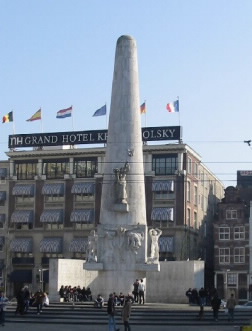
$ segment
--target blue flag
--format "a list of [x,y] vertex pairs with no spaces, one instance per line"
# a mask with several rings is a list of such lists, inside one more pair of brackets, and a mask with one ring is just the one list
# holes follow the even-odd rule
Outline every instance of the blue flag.
[[106,115],[106,103],[104,106],[95,111],[95,114],[94,112],[93,117],[95,116],[99,116]]

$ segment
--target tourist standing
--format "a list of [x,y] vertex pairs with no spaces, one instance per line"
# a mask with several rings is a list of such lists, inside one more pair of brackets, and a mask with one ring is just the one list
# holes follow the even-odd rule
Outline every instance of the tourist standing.
[[131,308],[132,302],[130,296],[127,296],[125,300],[125,302],[122,311],[122,318],[124,325],[124,331],[131,331],[131,326],[130,328],[129,320],[131,312]]
[[115,319],[115,306],[114,295],[112,294],[110,294],[109,297],[107,304],[107,312],[109,316],[109,331],[119,331],[119,329],[117,329]]
[[136,280],[133,284],[133,292],[132,292],[134,296],[134,302],[138,302],[138,290],[139,282],[137,278]]
[[229,320],[233,321],[234,319],[234,310],[236,305],[236,301],[234,297],[234,296],[233,292],[230,297],[227,301],[227,306],[226,306],[228,310],[228,320],[231,321]]
[[143,282],[143,278],[142,280],[141,278],[138,288],[139,304],[142,304],[140,303],[144,304],[145,302],[145,286]]
[[0,294],[0,323],[3,327],[5,324],[5,312],[7,308],[8,298],[6,298],[3,291],[1,291]]

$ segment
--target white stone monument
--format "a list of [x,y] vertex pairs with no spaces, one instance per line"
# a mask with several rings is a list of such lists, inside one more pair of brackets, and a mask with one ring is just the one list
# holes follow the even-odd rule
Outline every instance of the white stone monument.
[[136,279],[145,279],[147,271],[159,271],[160,267],[158,259],[158,252],[156,244],[158,245],[159,232],[152,237],[153,256],[148,258],[147,254],[148,232],[146,220],[145,190],[143,160],[140,105],[138,71],[137,50],[136,41],[130,36],[121,36],[117,42],[115,60],[107,143],[102,189],[100,220],[97,230],[97,256],[83,266],[87,270],[99,270],[97,279],[92,283],[92,290],[107,295],[112,292],[132,293],[133,284]]

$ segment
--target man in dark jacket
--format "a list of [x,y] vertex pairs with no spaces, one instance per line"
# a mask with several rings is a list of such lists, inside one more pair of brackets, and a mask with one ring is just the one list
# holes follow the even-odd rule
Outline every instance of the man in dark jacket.
[[217,321],[218,321],[218,314],[220,307],[221,303],[221,299],[219,298],[217,293],[216,293],[213,298],[211,302],[211,304],[213,311],[214,320]]
[[112,294],[110,294],[109,297],[107,304],[107,312],[109,316],[109,331],[119,331],[119,329],[117,329],[115,319],[115,304],[114,295]]

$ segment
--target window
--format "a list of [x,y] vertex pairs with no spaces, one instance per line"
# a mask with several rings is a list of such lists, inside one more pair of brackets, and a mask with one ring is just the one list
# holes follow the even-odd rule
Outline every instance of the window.
[[198,227],[197,213],[197,212],[194,211],[194,228],[197,229]]
[[228,209],[227,211],[226,209],[226,219],[229,220],[233,219],[237,219],[237,210],[232,209]]
[[227,286],[236,286],[237,282],[237,274],[235,273],[227,273]]
[[23,162],[25,161],[16,161],[14,165],[14,175],[16,175],[18,180],[25,180],[34,179],[34,177],[37,173],[37,161],[33,160],[35,161]]
[[194,204],[197,205],[198,203],[198,187],[196,186],[194,186]]
[[245,263],[245,248],[243,247],[235,247],[234,250],[234,263]]
[[219,248],[219,264],[229,264],[230,262],[230,249],[228,248]]
[[74,174],[75,174],[77,178],[81,178],[94,177],[95,173],[97,173],[97,158],[83,158],[79,159],[74,159]]
[[187,182],[187,201],[190,202],[191,200],[191,184],[188,180]]
[[198,163],[195,162],[194,165],[194,175],[197,179],[199,175],[199,171],[198,167],[199,169]]
[[155,173],[156,176],[161,175],[170,175],[175,173],[175,172],[178,168],[178,159],[177,154],[167,154],[165,155],[153,155],[152,164],[152,169]]
[[192,174],[192,159],[188,157],[188,159],[187,172],[190,174]]
[[219,230],[219,240],[230,240],[230,228],[228,227],[220,227]]
[[234,240],[244,240],[245,238],[245,227],[243,226],[237,226],[239,227],[234,227]]
[[187,225],[190,226],[191,224],[191,209],[189,208],[187,208]]
[[67,159],[64,159],[60,160],[48,160],[43,162],[43,175],[46,175],[46,178],[49,179],[63,179],[65,174],[69,174],[70,169],[69,166],[69,160]]

